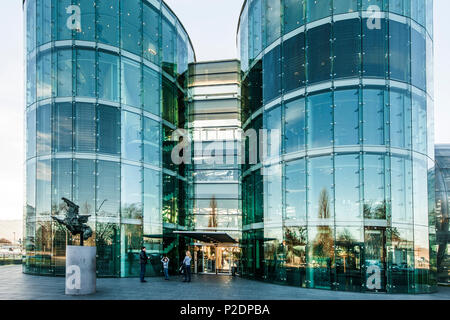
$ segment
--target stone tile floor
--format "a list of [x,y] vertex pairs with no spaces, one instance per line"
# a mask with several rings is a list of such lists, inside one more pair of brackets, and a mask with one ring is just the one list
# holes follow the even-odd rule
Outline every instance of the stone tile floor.
[[265,283],[257,281],[243,279],[238,277],[207,275],[194,275],[191,283],[183,283],[180,276],[173,276],[170,281],[166,281],[162,278],[147,278],[148,283],[140,283],[137,278],[107,279],[102,278],[97,280],[97,293],[89,296],[76,297],[66,296],[64,292],[64,277],[50,277],[27,275],[23,274],[20,266],[13,265],[9,266],[0,266],[0,300],[131,300],[210,300],[214,299],[221,300],[450,300],[450,287],[439,287],[438,293],[419,295],[408,295],[398,294],[394,295],[328,291],[328,290],[309,289]]

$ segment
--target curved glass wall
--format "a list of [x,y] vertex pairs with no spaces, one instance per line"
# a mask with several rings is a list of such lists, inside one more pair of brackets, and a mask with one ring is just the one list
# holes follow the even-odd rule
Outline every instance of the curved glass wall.
[[[179,248],[183,248],[182,240],[171,232],[185,226],[184,175],[183,168],[173,167],[170,160],[171,135],[175,128],[184,126],[185,113],[184,100],[186,90],[185,81],[188,63],[195,61],[194,52],[187,33],[172,11],[161,0],[25,0],[24,5],[26,28],[26,173],[25,238],[26,258],[23,271],[27,273],[57,275],[64,275],[66,245],[78,244],[79,236],[74,237],[52,220],[51,216],[64,214],[65,206],[61,198],[65,197],[79,204],[81,214],[90,214],[89,224],[95,233],[85,245],[97,246],[97,272],[99,276],[129,277],[139,275],[139,251],[143,244],[151,255],[169,254],[175,269]],[[147,275],[155,275],[160,273],[160,259],[152,259]]]
[[436,249],[434,193],[433,84],[432,1],[298,0],[247,0],[243,6],[237,35],[240,45],[242,80],[242,119],[244,131],[266,129],[255,149],[263,149],[257,163],[249,164],[249,146],[242,176],[243,213],[242,262],[244,276],[274,282],[312,288],[354,291],[376,291],[414,293],[430,292],[436,289]]

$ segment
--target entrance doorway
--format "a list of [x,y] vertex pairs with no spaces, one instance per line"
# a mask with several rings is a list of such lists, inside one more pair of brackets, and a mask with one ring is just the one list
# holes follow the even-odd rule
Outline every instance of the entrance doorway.
[[239,262],[239,247],[235,246],[216,245],[204,244],[196,244],[194,249],[196,253],[196,270],[194,270],[195,273],[212,274],[220,274],[231,275],[233,271],[233,267],[237,267]]

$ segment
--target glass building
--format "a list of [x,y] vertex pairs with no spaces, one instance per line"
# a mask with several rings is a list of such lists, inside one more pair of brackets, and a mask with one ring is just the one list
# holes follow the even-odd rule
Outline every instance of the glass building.
[[436,145],[435,150],[436,164],[436,227],[437,231],[436,238],[438,247],[437,252],[437,278],[439,283],[446,284],[448,285],[450,281],[450,248],[448,244],[450,238],[449,229],[450,187],[450,145]]
[[174,128],[185,128],[188,63],[195,62],[195,55],[189,38],[181,23],[162,0],[24,0],[26,40],[26,196],[24,215],[24,232],[26,255],[23,269],[27,274],[64,275],[66,245],[79,243],[79,236],[72,237],[68,231],[53,221],[51,216],[64,214],[65,207],[62,196],[80,205],[80,213],[91,215],[89,222],[94,234],[85,245],[97,245],[97,276],[126,277],[139,275],[139,253],[141,245],[146,246],[150,255],[155,256],[147,270],[148,275],[160,274],[160,254],[168,254],[175,269],[185,246],[185,239],[172,231],[186,229],[186,179],[184,166],[173,166],[170,157],[173,145],[172,136]]
[[242,257],[243,275],[250,278],[310,288],[367,292],[410,293],[430,292],[436,290],[436,251],[434,175],[433,106],[433,2],[429,0],[246,0],[242,9],[237,37],[240,47],[242,82],[242,117],[243,129],[267,130],[259,146],[263,151],[256,164],[247,161],[242,170]]

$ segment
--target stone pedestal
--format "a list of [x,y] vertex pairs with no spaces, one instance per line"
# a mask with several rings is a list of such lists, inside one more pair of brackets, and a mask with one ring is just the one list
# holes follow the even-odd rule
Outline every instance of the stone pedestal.
[[80,246],[67,246],[66,251],[66,270],[65,295],[86,295],[96,293],[96,247]]

